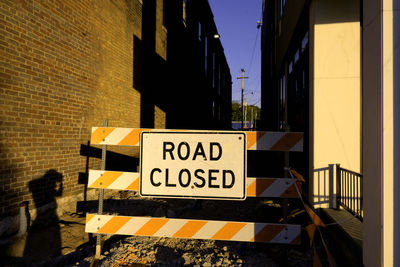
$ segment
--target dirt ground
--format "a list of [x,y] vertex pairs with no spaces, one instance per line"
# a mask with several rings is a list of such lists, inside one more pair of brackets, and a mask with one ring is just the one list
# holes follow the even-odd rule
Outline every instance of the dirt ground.
[[37,263],[42,262],[61,255],[66,255],[77,250],[81,246],[89,245],[89,235],[85,231],[85,218],[83,214],[77,214],[69,213],[64,215],[60,218],[48,218],[48,220],[41,222],[35,222],[30,228],[28,232],[23,236],[13,241],[13,243],[4,249],[3,253],[7,255],[2,256],[4,260],[3,266],[28,266]]

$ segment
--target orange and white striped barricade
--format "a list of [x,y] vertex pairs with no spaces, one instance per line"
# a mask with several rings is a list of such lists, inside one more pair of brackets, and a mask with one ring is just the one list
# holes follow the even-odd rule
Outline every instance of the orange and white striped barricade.
[[260,242],[282,243],[289,244],[300,244],[300,225],[291,225],[263,223],[244,222],[201,220],[139,217],[87,214],[86,221],[86,232],[101,234],[135,235],[144,236],[198,239],[207,239],[233,241]]
[[[300,152],[303,151],[303,138],[304,134],[300,132],[275,132],[256,131],[252,132],[245,132],[247,136],[247,150],[257,150],[280,151]],[[139,146],[140,142],[140,135],[142,132],[155,131],[160,131],[199,132],[203,131],[183,130],[159,129],[126,128],[104,127],[92,127],[91,144],[94,145],[116,145],[135,146]]]
[[[247,197],[285,198],[297,198],[299,197],[294,184],[297,183],[298,187],[301,188],[301,183],[295,179],[289,178],[273,178],[251,177],[247,177]],[[111,171],[89,170],[88,188],[109,189],[118,190],[139,191],[139,178],[140,174],[137,172],[125,172]]]
[[[144,217],[132,217],[96,214],[87,214],[86,225],[86,232],[101,234],[141,235],[148,236],[222,240],[295,244],[300,244],[301,225],[280,224],[245,222],[194,220]],[[303,150],[303,133],[273,132],[246,132],[245,150],[299,151]],[[286,198],[299,198],[295,185],[301,186],[300,181],[290,178],[278,178],[246,177],[246,196],[251,197]],[[92,127],[91,145],[110,145],[139,146],[141,133],[146,132],[205,132],[209,131],[175,130],[153,129],[117,128],[111,127]],[[102,170],[89,170],[88,188],[140,191],[140,172],[125,172]]]

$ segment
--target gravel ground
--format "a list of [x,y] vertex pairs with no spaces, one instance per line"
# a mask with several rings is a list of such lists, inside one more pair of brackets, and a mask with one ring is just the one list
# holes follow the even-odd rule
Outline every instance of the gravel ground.
[[[309,239],[303,229],[301,245],[289,245],[245,242],[203,240],[131,236],[105,236],[102,254],[99,264],[103,266],[301,266],[312,266],[313,256],[313,250],[309,248]],[[253,222],[278,222],[282,215],[282,209],[279,201],[263,200],[254,198],[244,201],[206,201],[196,202],[191,200],[161,199],[144,199],[135,194],[122,194],[104,202],[104,214],[117,214],[129,216],[143,216],[216,220],[244,221]],[[27,266],[89,266],[94,256],[95,250],[95,238],[89,238],[84,229],[85,214],[71,214],[66,217],[61,217],[57,225],[61,225],[61,239],[68,242],[61,245],[67,247],[61,251],[63,255],[44,259],[35,264],[31,263]],[[308,223],[308,217],[303,213],[287,222],[293,224],[301,224],[304,228]],[[87,206],[89,213],[97,213],[97,200]],[[10,264],[4,266],[26,266],[26,261],[20,259],[16,265]],[[291,202],[290,210],[294,211],[299,208],[297,202]],[[44,236],[40,232],[38,238]]]
[[[101,266],[312,266],[312,256],[310,248],[305,250],[302,246],[292,246],[265,244],[247,243],[205,240],[199,240],[141,237],[123,237],[113,236],[105,242],[101,258],[99,264]],[[71,253],[51,260],[46,262],[42,262],[39,266],[89,266],[94,256],[94,244],[78,252]]]
[[[243,242],[166,238],[134,236],[106,236],[100,261],[100,266],[165,266],[312,266],[312,251],[309,247],[309,241],[303,230],[302,245],[289,245]],[[120,196],[123,199],[113,199],[106,201],[104,207],[105,213],[117,213],[122,215],[204,219],[219,220],[276,222],[281,218],[282,212],[279,202],[267,201],[256,199],[251,199],[245,202],[209,201],[196,202],[188,200],[142,199],[137,194]],[[91,242],[79,247],[74,252],[37,264],[41,266],[89,266],[95,253],[94,237]],[[306,218],[303,214],[293,219],[289,223],[305,225]],[[221,210],[225,212],[221,218]],[[96,212],[93,206],[91,212]]]

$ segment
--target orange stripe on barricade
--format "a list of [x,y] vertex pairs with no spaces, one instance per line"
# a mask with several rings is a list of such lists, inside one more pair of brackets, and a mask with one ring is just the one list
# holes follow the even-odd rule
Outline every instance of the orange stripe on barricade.
[[[102,127],[93,127],[91,139],[91,144],[119,145],[136,146],[140,146],[140,134],[145,131],[158,132],[222,132],[232,132],[230,131],[216,131],[194,130],[166,129],[127,128]],[[246,136],[247,142],[246,146],[248,150],[266,150],[289,151],[303,139],[303,133],[289,132],[272,132],[259,131],[255,132],[246,132]],[[294,151],[302,151],[302,148],[298,147]]]
[[137,146],[139,145],[140,137],[141,132],[146,131],[151,131],[151,129],[132,129],[126,137],[121,140],[118,144],[121,145],[132,145]]
[[252,146],[266,134],[266,132],[246,132],[247,145],[247,149],[251,148]]
[[[290,178],[273,178],[251,177],[247,177],[247,197],[274,197],[297,198],[299,197],[296,189],[293,183],[296,182],[299,189],[301,190],[301,183],[297,180]],[[133,172],[124,172],[106,171],[99,173],[99,171],[89,170],[89,180],[88,187],[93,188],[123,190],[139,191],[140,185],[139,173]]]
[[108,187],[120,177],[123,173],[124,172],[114,172],[106,171],[95,181],[90,185],[90,187],[99,188],[99,187],[103,188],[107,188]]
[[303,138],[303,133],[285,133],[285,135],[277,142],[270,148],[270,150],[287,151],[291,149]]
[[296,188],[294,184],[296,182],[298,187],[301,189],[301,184],[297,180],[290,178],[261,178],[248,177],[247,196],[250,197],[277,197],[294,198],[298,198],[299,196],[297,192]]
[[[87,214],[85,231],[90,233],[105,234],[112,234],[185,238],[240,241],[253,242],[267,242],[291,244],[300,244],[301,225],[296,225],[247,222],[215,221],[142,217],[132,217],[122,216]],[[140,146],[140,138],[143,132],[157,132],[161,133],[176,132],[179,136],[186,132],[192,133],[211,132],[222,135],[234,131],[204,131],[186,130],[154,129],[101,127],[92,127],[91,144],[96,145],[117,145]],[[266,132],[246,132],[246,150],[298,151],[302,151],[303,133],[277,132]],[[301,183],[292,176],[293,179],[283,178],[273,178],[247,177],[246,193],[250,197],[266,197],[289,198],[302,197],[297,194],[295,182],[301,190]],[[140,191],[140,173],[134,172],[99,171],[90,170],[88,187],[106,189]],[[307,210],[316,225],[325,226],[318,216],[306,205]],[[297,172],[291,171],[299,180],[304,181]]]
[[150,236],[154,235],[157,231],[169,221],[169,219],[157,218],[151,218],[148,222],[143,225],[135,234],[136,235],[141,235]]
[[105,171],[89,170],[88,188],[110,189],[119,190],[128,190],[139,191],[139,173],[135,172],[125,172],[109,171]]
[[129,217],[117,216],[113,217],[104,225],[104,226],[99,229],[98,233],[117,233],[118,230],[127,223],[130,219]]
[[256,234],[256,236],[250,240],[256,242],[262,240],[267,241],[267,242],[272,240],[276,235],[276,233],[280,233],[285,227],[285,225],[277,225],[267,224],[260,232]]
[[93,214],[86,214],[86,224],[96,215]]
[[91,144],[100,144],[110,133],[114,131],[115,128],[111,127],[99,127],[94,131],[92,132],[91,137]]
[[247,196],[251,196],[255,197],[261,195],[274,181],[274,179],[257,179],[247,187]]
[[199,230],[208,222],[204,221],[191,220],[184,224],[181,229],[174,234],[173,237],[189,238],[191,237],[199,231]]
[[215,234],[211,237],[211,239],[226,240],[231,240],[233,236],[239,232],[246,224],[247,223],[232,222],[230,223],[228,223],[224,226]]
[[140,180],[138,177],[136,180],[129,185],[126,189],[126,190],[139,191],[139,184]]
[[243,222],[217,221],[194,220],[139,217],[132,217],[105,215],[94,215],[94,218],[87,223],[85,228],[86,232],[94,233],[111,234],[136,235],[159,237],[193,238],[198,239],[228,240],[233,241],[265,242],[284,243],[298,243],[297,239],[301,232],[301,225],[289,225]]

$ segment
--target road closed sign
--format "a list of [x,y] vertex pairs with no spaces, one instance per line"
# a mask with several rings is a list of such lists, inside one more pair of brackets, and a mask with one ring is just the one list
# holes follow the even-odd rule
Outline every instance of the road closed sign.
[[141,132],[140,183],[140,196],[204,199],[217,199],[244,200],[246,196],[246,133],[232,132],[192,132],[188,131],[178,132]]

